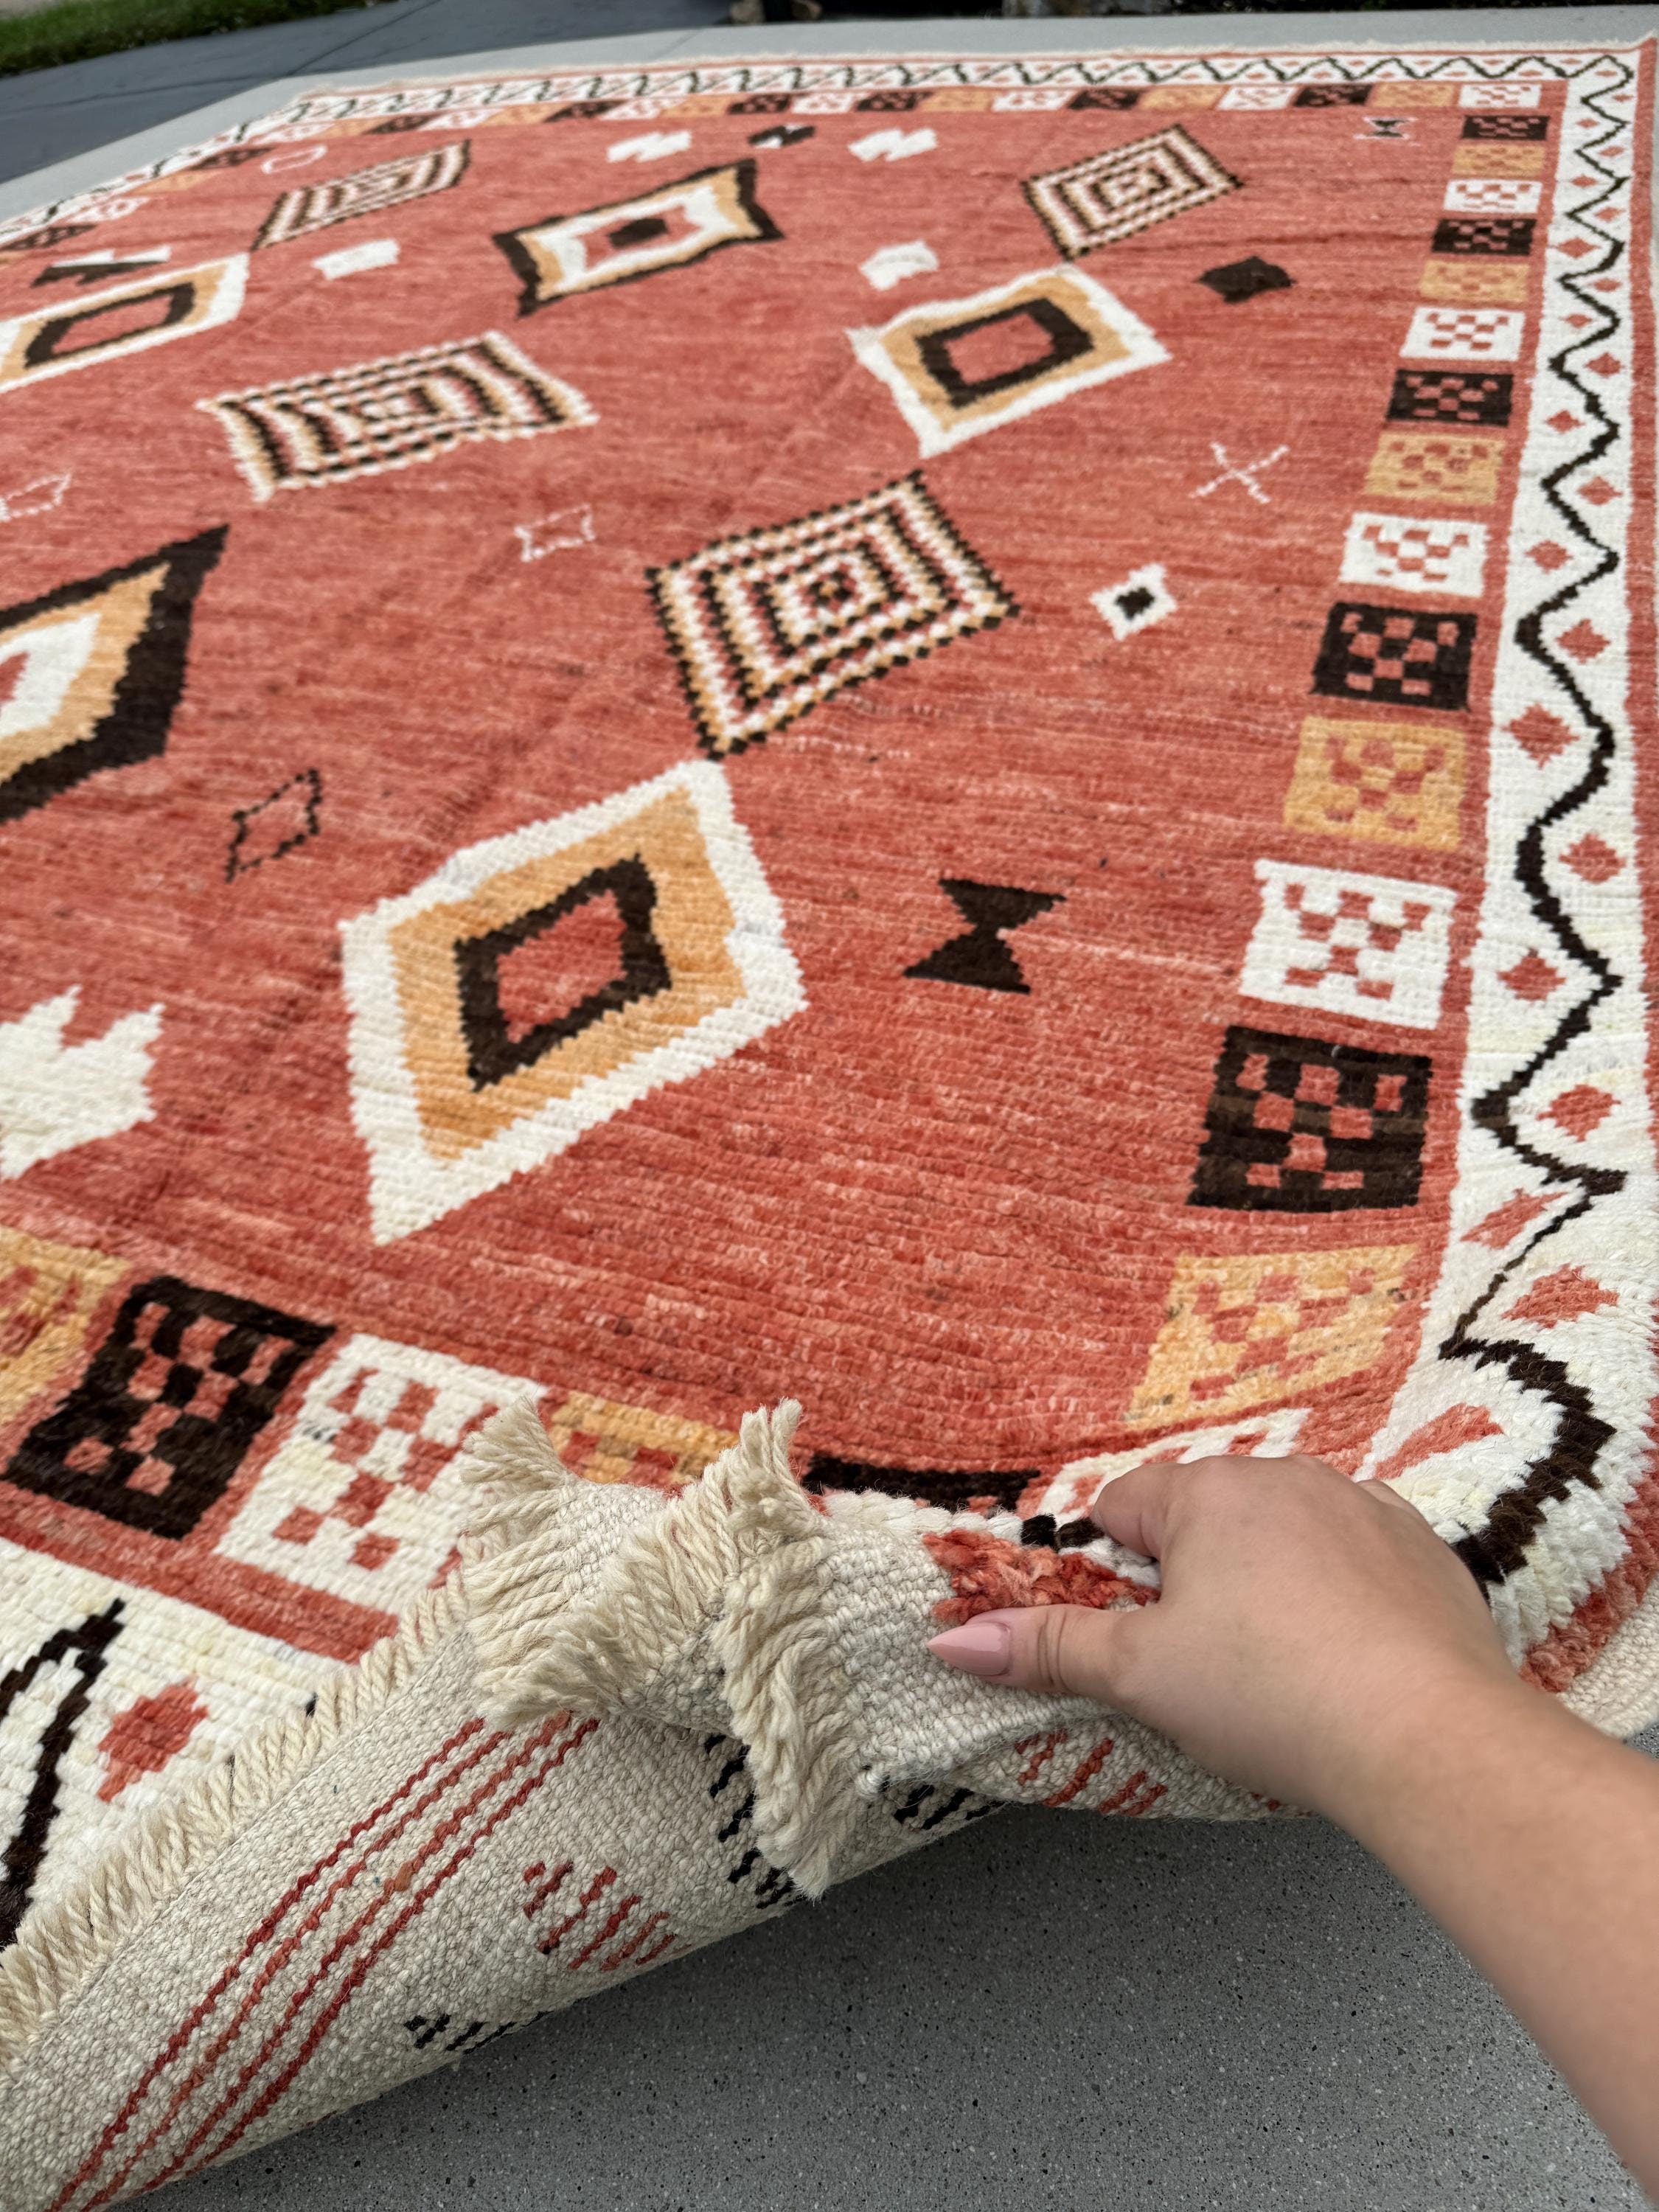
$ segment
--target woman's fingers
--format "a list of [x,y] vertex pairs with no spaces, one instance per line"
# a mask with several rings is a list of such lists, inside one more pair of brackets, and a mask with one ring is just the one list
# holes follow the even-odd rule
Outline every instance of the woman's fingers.
[[1088,1515],[1107,1536],[1145,1558],[1161,1559],[1166,1540],[1169,1514],[1183,1469],[1172,1463],[1147,1462],[1104,1483],[1091,1501]]
[[1138,1609],[1105,1610],[1085,1607],[1040,1606],[989,1612],[931,1639],[929,1648],[950,1666],[1002,1685],[1048,1693],[1079,1695],[1126,1711],[1129,1677],[1153,1620]]

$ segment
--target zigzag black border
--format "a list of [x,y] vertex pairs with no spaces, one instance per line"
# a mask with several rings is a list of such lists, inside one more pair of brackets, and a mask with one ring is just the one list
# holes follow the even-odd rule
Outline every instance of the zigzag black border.
[[1515,623],[1514,640],[1563,695],[1593,740],[1589,763],[1577,782],[1532,817],[1516,848],[1513,868],[1536,921],[1589,984],[1535,1053],[1472,1103],[1470,1118],[1517,1161],[1544,1174],[1552,1187],[1577,1189],[1578,1196],[1535,1231],[1461,1313],[1437,1349],[1440,1358],[1501,1366],[1519,1387],[1549,1401],[1557,1417],[1552,1443],[1493,1503],[1481,1528],[1467,1533],[1455,1548],[1480,1581],[1495,1586],[1523,1570],[1550,1502],[1563,1500],[1573,1486],[1600,1488],[1597,1457],[1616,1432],[1563,1362],[1519,1339],[1477,1334],[1480,1321],[1541,1245],[1626,1185],[1624,1170],[1581,1165],[1526,1141],[1516,1126],[1513,1109],[1540,1072],[1589,1029],[1595,1010],[1628,980],[1577,933],[1546,874],[1545,834],[1589,803],[1607,785],[1620,740],[1613,725],[1594,707],[1571,666],[1547,643],[1543,623],[1622,567],[1620,556],[1561,495],[1563,482],[1603,459],[1626,434],[1574,366],[1574,357],[1620,335],[1624,325],[1617,309],[1591,283],[1618,266],[1627,247],[1589,212],[1626,179],[1599,160],[1596,150],[1620,132],[1636,132],[1636,114],[1610,118],[1601,102],[1638,86],[1635,69],[1620,61],[1620,76],[1583,100],[1607,127],[1589,143],[1561,148],[1559,172],[1581,161],[1597,172],[1595,190],[1573,208],[1555,207],[1552,220],[1572,222],[1603,249],[1594,266],[1561,272],[1554,280],[1587,312],[1590,326],[1550,356],[1547,367],[1577,395],[1592,425],[1589,439],[1541,478],[1541,488],[1561,526],[1598,556],[1593,568],[1547,594]]
[[1373,83],[1385,82],[1498,82],[1525,70],[1569,83],[1607,60],[1619,61],[1636,47],[1602,47],[1345,54],[1317,50],[1215,56],[1157,55],[933,58],[738,61],[453,80],[448,83],[301,95],[289,106],[125,173],[107,185],[76,193],[0,222],[0,252],[27,248],[33,231],[96,211],[100,201],[240,149],[276,129],[374,115],[388,117],[588,99],[680,98],[713,90],[738,98],[751,92],[926,88],[1043,88],[1191,83]]

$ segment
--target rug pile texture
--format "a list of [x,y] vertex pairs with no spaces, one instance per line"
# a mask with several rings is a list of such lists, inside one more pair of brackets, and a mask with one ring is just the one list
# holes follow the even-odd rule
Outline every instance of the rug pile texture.
[[0,229],[0,2117],[4,2212],[85,2212],[271,2140],[1016,1799],[1120,1814],[1262,1813],[1137,1728],[945,1675],[924,1637],[990,1606],[1155,1603],[1158,1577],[1084,1517],[1094,1487],[1146,1458],[1306,1451],[1401,1486],[1479,1577],[1518,1668],[1610,1729],[1659,1713],[1651,997],[1655,830],[1650,50],[1374,50],[701,64],[327,91]]

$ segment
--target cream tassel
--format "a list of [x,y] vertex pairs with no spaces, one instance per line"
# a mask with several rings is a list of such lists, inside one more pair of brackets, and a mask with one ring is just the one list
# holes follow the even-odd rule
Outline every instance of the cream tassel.
[[793,1401],[744,1417],[738,1443],[666,1504],[628,1486],[581,1484],[562,1467],[529,1400],[501,1413],[472,1444],[467,1479],[487,1488],[488,1500],[476,1517],[467,1585],[481,1694],[493,1718],[513,1724],[566,1705],[604,1714],[702,1698],[715,1711],[729,1705],[732,1731],[747,1747],[758,1848],[810,1894],[820,1893],[862,1808],[848,1686],[830,1638],[825,1522],[790,1472],[789,1447],[800,1413]]

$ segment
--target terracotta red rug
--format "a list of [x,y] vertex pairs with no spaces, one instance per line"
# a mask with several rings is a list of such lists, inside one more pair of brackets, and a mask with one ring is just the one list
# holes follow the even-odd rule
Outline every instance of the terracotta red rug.
[[[1401,1485],[1484,1583],[1518,1664],[1611,1728],[1659,1711],[1651,1306],[1659,1268],[1648,1057],[1655,824],[1650,50],[1391,52],[702,64],[326,93],[0,230],[0,1942],[27,1931],[258,1736],[341,1707],[350,1665],[451,1578],[467,1512],[459,1462],[483,1423],[529,1393],[567,1467],[597,1482],[675,1492],[732,1443],[745,1411],[794,1394],[806,1407],[793,1467],[809,1491],[916,1503],[943,1618],[1000,1602],[1149,1595],[1078,1516],[1099,1476],[1150,1456],[1303,1449]],[[1143,1745],[1128,1771],[1070,1741],[1007,1791],[1135,1811],[1198,1802]],[[455,2047],[433,2004],[345,2073],[360,2094]],[[939,1832],[977,1808],[963,1790],[904,1818]]]

